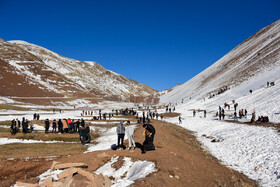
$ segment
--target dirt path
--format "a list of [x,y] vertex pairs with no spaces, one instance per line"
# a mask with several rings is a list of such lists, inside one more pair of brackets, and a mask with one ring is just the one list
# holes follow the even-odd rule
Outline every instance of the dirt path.
[[[108,161],[113,156],[124,156],[131,157],[136,160],[148,160],[156,163],[157,172],[150,175],[143,179],[137,181],[133,186],[201,186],[257,186],[256,182],[237,172],[232,170],[221,164],[214,157],[203,151],[195,137],[187,130],[176,125],[160,121],[152,121],[152,123],[156,129],[155,140],[155,146],[158,148],[154,151],[150,151],[145,154],[141,154],[140,148],[132,151],[126,150],[113,151],[113,150],[95,152],[84,154],[80,154],[69,157],[61,157],[55,160],[61,162],[83,162],[89,165],[88,171],[94,171]],[[30,173],[25,177],[28,178],[38,175],[51,166],[51,162],[35,162],[29,161],[25,162],[19,161],[0,161],[1,168],[0,169],[0,176],[5,174],[5,178],[0,178],[1,186],[12,185],[16,177],[23,178],[16,173]],[[135,132],[135,141],[142,143],[144,138],[142,134],[144,129],[139,125]],[[105,152],[111,157],[105,158],[100,158],[96,155]],[[11,171],[11,167],[4,167],[2,166],[8,163],[10,165],[19,166],[13,171]]]

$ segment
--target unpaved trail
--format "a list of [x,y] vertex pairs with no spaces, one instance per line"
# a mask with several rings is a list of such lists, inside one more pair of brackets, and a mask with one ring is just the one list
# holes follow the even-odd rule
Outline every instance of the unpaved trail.
[[[173,124],[154,120],[150,123],[156,128],[156,131],[154,143],[157,148],[155,151],[147,151],[146,154],[141,154],[140,148],[132,151],[126,150],[112,151],[114,150],[100,151],[84,154],[82,153],[74,156],[57,158],[56,161],[61,162],[83,162],[89,165],[88,171],[94,171],[108,161],[114,156],[123,156],[130,157],[134,160],[146,160],[155,162],[158,171],[149,175],[145,178],[137,181],[131,186],[205,186],[259,186],[256,182],[237,172],[230,169],[223,165],[216,159],[201,148],[199,143],[190,131]],[[33,177],[37,174],[46,170],[51,166],[51,162],[33,162],[29,161],[25,162],[19,161],[1,161],[0,165],[2,165],[0,172],[0,176],[5,175],[5,179],[1,178],[1,182],[2,186],[8,186],[16,182],[15,178],[22,178],[22,176],[18,176],[17,171],[12,172],[10,168],[3,167],[6,162],[15,165],[25,165],[26,171],[30,173],[26,178]],[[135,132],[135,141],[142,143],[144,139],[142,126],[139,125]],[[111,157],[104,158],[96,156],[104,152]],[[24,166],[19,167],[21,174],[24,172]],[[33,170],[30,174],[31,166]]]

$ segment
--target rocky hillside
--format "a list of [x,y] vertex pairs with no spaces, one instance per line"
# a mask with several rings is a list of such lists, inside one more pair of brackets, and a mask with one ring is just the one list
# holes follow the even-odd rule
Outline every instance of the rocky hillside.
[[237,97],[238,93],[241,96],[248,93],[250,89],[256,90],[266,86],[267,81],[272,82],[276,82],[280,81],[280,20],[279,20],[262,29],[236,47],[223,57],[208,68],[190,80],[162,96],[161,97],[161,102],[165,103],[172,102],[181,102],[182,99],[199,99],[209,98],[222,93],[232,90],[232,97]]
[[45,48],[22,41],[5,41],[0,38],[0,53],[1,67],[0,82],[1,84],[0,95],[4,96],[31,97],[51,97],[84,98],[128,101],[134,100],[141,101],[157,97],[158,92],[147,86],[106,69],[102,66],[95,62],[74,60],[60,55]]

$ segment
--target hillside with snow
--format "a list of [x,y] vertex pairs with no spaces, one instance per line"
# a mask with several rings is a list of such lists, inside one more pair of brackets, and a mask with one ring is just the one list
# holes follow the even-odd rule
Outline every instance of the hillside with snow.
[[[160,98],[162,103],[182,103],[182,100],[193,108],[206,109],[212,111],[217,111],[219,106],[223,105],[225,102],[229,103],[233,100],[239,103],[240,107],[245,108],[250,112],[254,109],[261,114],[270,116],[272,121],[280,121],[279,112],[280,101],[279,97],[280,89],[280,20],[262,29],[236,47],[223,57],[211,66],[190,80],[172,90],[164,95]],[[267,86],[267,82],[275,82],[274,86]],[[251,95],[248,90],[253,90]]]
[[90,61],[81,61],[65,57],[47,49],[24,41],[5,41],[1,39],[0,42],[0,49],[1,71],[1,75],[0,79],[2,88],[0,92],[0,95],[7,96],[30,97],[41,96],[57,97],[94,98],[100,99],[129,101],[138,97],[141,98],[153,98],[157,97],[157,91],[148,86],[135,81],[114,72],[106,69],[98,63]]

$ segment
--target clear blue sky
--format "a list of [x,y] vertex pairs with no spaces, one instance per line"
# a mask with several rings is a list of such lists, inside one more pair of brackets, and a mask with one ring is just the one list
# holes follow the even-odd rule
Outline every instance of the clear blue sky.
[[106,68],[148,85],[155,89],[160,90],[172,87],[179,83],[184,83],[208,67],[246,39],[264,27],[280,19],[280,0],[234,0],[230,1],[222,0],[194,0],[190,1],[186,0],[105,0],[96,1],[92,0],[0,0],[0,38],[7,40],[22,40],[42,46],[58,53],[64,56],[80,60],[96,61]]

